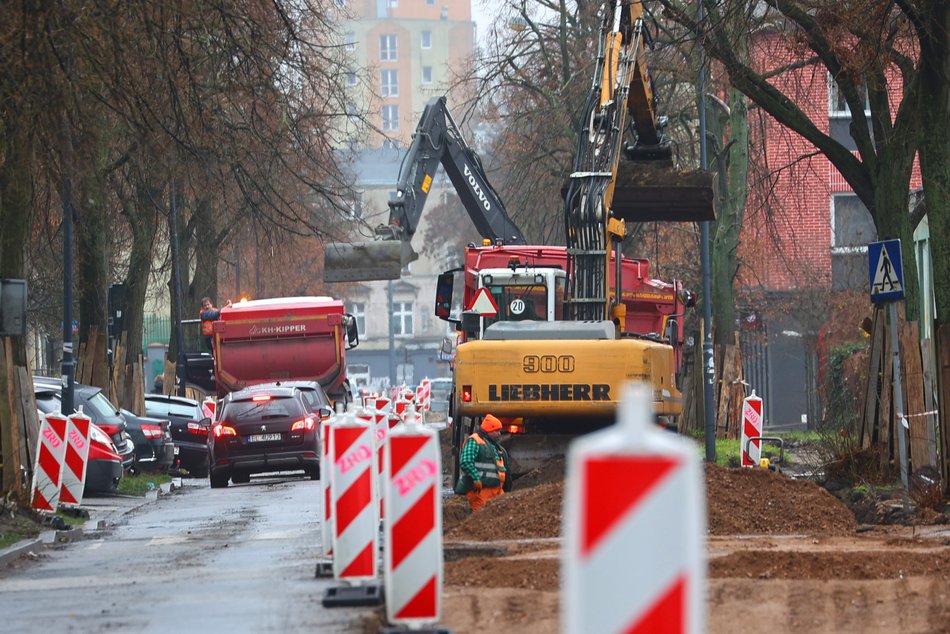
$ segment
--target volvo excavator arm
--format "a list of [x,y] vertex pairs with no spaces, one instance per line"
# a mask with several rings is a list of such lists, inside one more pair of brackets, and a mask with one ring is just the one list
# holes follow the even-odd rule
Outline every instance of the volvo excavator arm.
[[418,257],[409,244],[417,229],[439,165],[444,168],[470,218],[482,237],[508,244],[525,244],[525,239],[520,230],[510,219],[500,198],[488,181],[477,154],[468,146],[447,108],[445,96],[429,100],[424,110],[402,165],[394,198],[389,203],[389,223],[375,228],[376,239],[369,242],[327,244],[323,279],[328,282],[398,279],[403,268]]

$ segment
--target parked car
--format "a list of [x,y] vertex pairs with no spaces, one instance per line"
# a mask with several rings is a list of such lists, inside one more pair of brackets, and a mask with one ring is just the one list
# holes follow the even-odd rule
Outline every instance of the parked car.
[[167,395],[147,394],[145,398],[145,415],[153,417],[167,419],[171,422],[170,429],[177,457],[177,465],[193,477],[206,477],[208,473],[208,438],[211,421],[203,412],[198,401],[183,397]]
[[302,390],[286,385],[257,385],[229,394],[221,401],[219,418],[213,426],[209,438],[210,460],[210,484],[212,488],[226,488],[229,479],[236,484],[248,482],[253,473],[303,470],[311,479],[319,479],[318,418],[332,415],[329,407],[320,407],[317,413],[312,412]]
[[433,419],[447,419],[449,412],[449,406],[451,395],[453,380],[450,378],[437,378],[431,380],[430,387],[430,413],[433,414]]
[[[102,388],[76,383],[74,396],[76,409],[82,408],[82,412],[86,415],[104,432],[109,435],[122,462],[123,469],[129,470],[133,467],[135,459],[135,444],[127,430],[127,423],[111,402],[102,393]],[[62,387],[60,379],[33,376],[34,392],[38,409],[46,413],[61,411],[61,397]]]
[[126,421],[128,426],[127,430],[135,445],[135,451],[136,455],[134,467],[135,471],[148,471],[167,472],[174,463],[175,459],[175,447],[170,430],[170,420],[140,416],[126,409],[120,409],[120,413]]

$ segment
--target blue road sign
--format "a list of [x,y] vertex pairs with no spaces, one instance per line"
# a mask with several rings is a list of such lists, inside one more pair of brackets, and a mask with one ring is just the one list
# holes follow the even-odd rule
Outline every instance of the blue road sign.
[[870,296],[871,301],[876,303],[896,301],[904,299],[904,288],[900,239],[894,239],[885,241],[870,243],[868,249]]

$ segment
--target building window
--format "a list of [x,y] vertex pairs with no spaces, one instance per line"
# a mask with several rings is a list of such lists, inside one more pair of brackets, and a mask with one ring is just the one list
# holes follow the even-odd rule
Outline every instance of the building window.
[[866,289],[869,282],[868,277],[867,244],[876,240],[876,230],[870,212],[854,193],[832,194],[831,210],[832,233],[831,237],[832,265],[832,290],[857,290]]
[[387,0],[387,4],[388,8],[392,9],[394,8],[398,8],[398,0]]
[[425,85],[432,84],[432,66],[423,66],[421,69],[421,83]]
[[435,6],[435,0],[426,0],[426,5],[429,6]]
[[398,71],[394,69],[385,69],[381,71],[381,97],[398,97],[399,93],[398,86]]
[[361,218],[363,213],[363,192],[358,191],[354,193],[352,198],[347,201],[347,205],[351,216],[357,218]]
[[431,31],[426,30],[421,32],[420,37],[420,47],[423,49],[431,49],[432,45],[432,35]]
[[352,101],[348,101],[345,105],[345,114],[350,117],[357,116],[358,112],[357,104]]
[[384,105],[382,108],[382,129],[385,131],[394,131],[399,130],[399,110],[398,105]]
[[380,35],[380,60],[385,61],[397,61],[397,36],[394,34]]
[[366,304],[361,302],[356,302],[351,304],[350,311],[356,321],[359,337],[362,338],[366,336]]
[[347,86],[357,86],[357,74],[353,71],[346,71],[346,82]]
[[392,323],[393,332],[395,336],[411,336],[413,333],[413,306],[412,302],[393,302]]
[[[851,118],[851,111],[845,99],[844,94],[840,92],[837,83],[829,73],[828,79],[829,87],[828,93],[829,95],[829,117],[840,117]],[[866,115],[870,116],[870,111],[868,93],[866,84],[859,89],[864,91],[864,110]]]
[[345,8],[347,3],[346,4],[346,0],[335,0],[335,5],[339,8]]
[[349,31],[344,34],[344,44],[345,50],[350,51],[355,51],[355,45],[356,39],[355,32]]

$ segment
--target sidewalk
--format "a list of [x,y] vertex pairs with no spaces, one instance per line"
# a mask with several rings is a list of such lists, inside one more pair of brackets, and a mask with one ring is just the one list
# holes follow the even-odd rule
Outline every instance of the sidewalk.
[[148,503],[153,502],[161,495],[165,495],[182,486],[181,479],[176,477],[169,483],[164,483],[158,488],[141,497],[119,495],[103,497],[87,497],[79,508],[89,513],[89,519],[81,526],[76,526],[69,530],[49,530],[41,532],[37,537],[21,541],[6,548],[0,550],[0,567],[4,567],[23,556],[40,552],[50,545],[77,541],[95,536],[105,530],[118,524],[124,515]]

